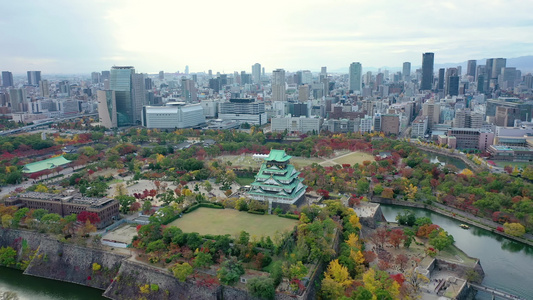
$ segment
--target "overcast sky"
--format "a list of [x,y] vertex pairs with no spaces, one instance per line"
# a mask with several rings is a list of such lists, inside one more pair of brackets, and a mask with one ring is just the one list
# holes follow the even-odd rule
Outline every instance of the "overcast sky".
[[188,64],[191,72],[202,72],[211,69],[215,72],[251,71],[251,65],[258,62],[269,72],[279,67],[293,72],[303,68],[318,72],[322,65],[331,70],[347,68],[351,62],[358,61],[365,67],[399,67],[405,60],[421,66],[422,52],[435,52],[435,63],[445,63],[493,57],[515,57],[533,54],[533,24],[531,0],[474,1],[390,0],[351,1],[347,0],[271,0],[265,1],[243,0],[179,0],[171,1],[149,0],[117,0],[107,1],[85,0],[4,0],[0,7],[0,69],[20,73],[30,70],[41,70],[43,75],[55,73],[85,73],[110,69],[114,65],[133,65],[138,72],[153,73],[163,69],[167,72],[183,71]]

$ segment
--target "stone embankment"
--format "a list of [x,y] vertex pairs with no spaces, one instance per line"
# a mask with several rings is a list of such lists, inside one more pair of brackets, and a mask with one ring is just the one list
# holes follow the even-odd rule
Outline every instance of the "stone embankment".
[[[26,251],[31,251],[32,258],[24,274],[88,286],[102,290],[105,297],[118,300],[125,299],[213,299],[258,300],[246,291],[229,286],[224,286],[207,282],[199,278],[191,277],[185,282],[180,282],[169,272],[129,260],[129,256],[116,254],[97,249],[83,247],[61,242],[47,235],[29,231],[8,229],[0,229],[0,247],[16,247],[18,250],[23,242],[26,246]],[[310,283],[304,294],[299,296],[288,295],[280,293],[275,296],[279,300],[299,299],[303,300],[314,299],[316,295],[316,285]],[[324,265],[320,265],[312,276],[312,280],[317,280],[324,269]]]

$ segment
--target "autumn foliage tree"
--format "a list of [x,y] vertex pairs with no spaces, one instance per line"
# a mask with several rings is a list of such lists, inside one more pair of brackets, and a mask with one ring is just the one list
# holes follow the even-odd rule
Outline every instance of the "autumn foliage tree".
[[77,221],[79,221],[81,223],[86,223],[87,219],[91,224],[97,224],[101,222],[100,218],[97,213],[85,211],[82,211],[81,213],[77,215]]

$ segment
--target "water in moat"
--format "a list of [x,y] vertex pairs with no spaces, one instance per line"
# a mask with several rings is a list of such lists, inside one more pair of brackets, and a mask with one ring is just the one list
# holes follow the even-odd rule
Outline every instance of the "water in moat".
[[[455,245],[462,250],[468,255],[475,258],[479,258],[485,273],[483,285],[501,290],[526,299],[533,299],[533,286],[532,282],[533,274],[533,247],[518,243],[483,229],[471,226],[469,230],[462,229],[460,226],[461,222],[432,212],[427,210],[410,208],[419,217],[427,217],[431,218],[433,222],[452,234],[455,240]],[[382,205],[381,207],[385,218],[389,221],[395,221],[396,215],[406,208],[396,206]],[[476,299],[491,299],[491,295],[479,292]]]
[[460,159],[453,157],[448,156],[434,153],[425,151],[420,151],[429,159],[431,163],[435,163],[444,164],[444,165],[448,164],[456,166],[459,170],[461,170],[467,167],[465,163]]
[[3,267],[0,267],[0,295],[7,290],[16,293],[19,300],[33,300],[37,299],[42,300],[89,300],[108,299],[101,296],[104,290],[95,289],[75,284],[46,279],[27,275],[23,275],[22,271]]

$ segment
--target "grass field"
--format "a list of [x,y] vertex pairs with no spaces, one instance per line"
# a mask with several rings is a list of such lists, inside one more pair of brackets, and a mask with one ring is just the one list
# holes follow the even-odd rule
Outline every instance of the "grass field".
[[184,232],[197,232],[202,235],[207,234],[221,235],[228,234],[233,236],[239,233],[243,230],[247,232],[252,236],[254,235],[258,237],[265,236],[274,236],[277,231],[282,232],[286,230],[292,230],[298,221],[279,217],[272,215],[257,215],[230,209],[220,209],[200,208],[170,223],[169,226],[174,226],[178,227]]
[[525,168],[532,163],[528,162],[521,162],[503,161],[494,161],[498,167],[502,167],[502,168],[508,165],[513,167],[514,168],[515,166],[519,168]]
[[370,154],[362,152],[353,152],[342,156],[341,157],[332,159],[335,163],[340,164],[348,164],[353,165],[357,163],[361,164],[365,161],[371,161],[371,162],[375,160],[374,158],[375,157]]
[[249,185],[253,182],[254,182],[255,178],[253,177],[237,177],[236,180],[236,182],[242,186]]

